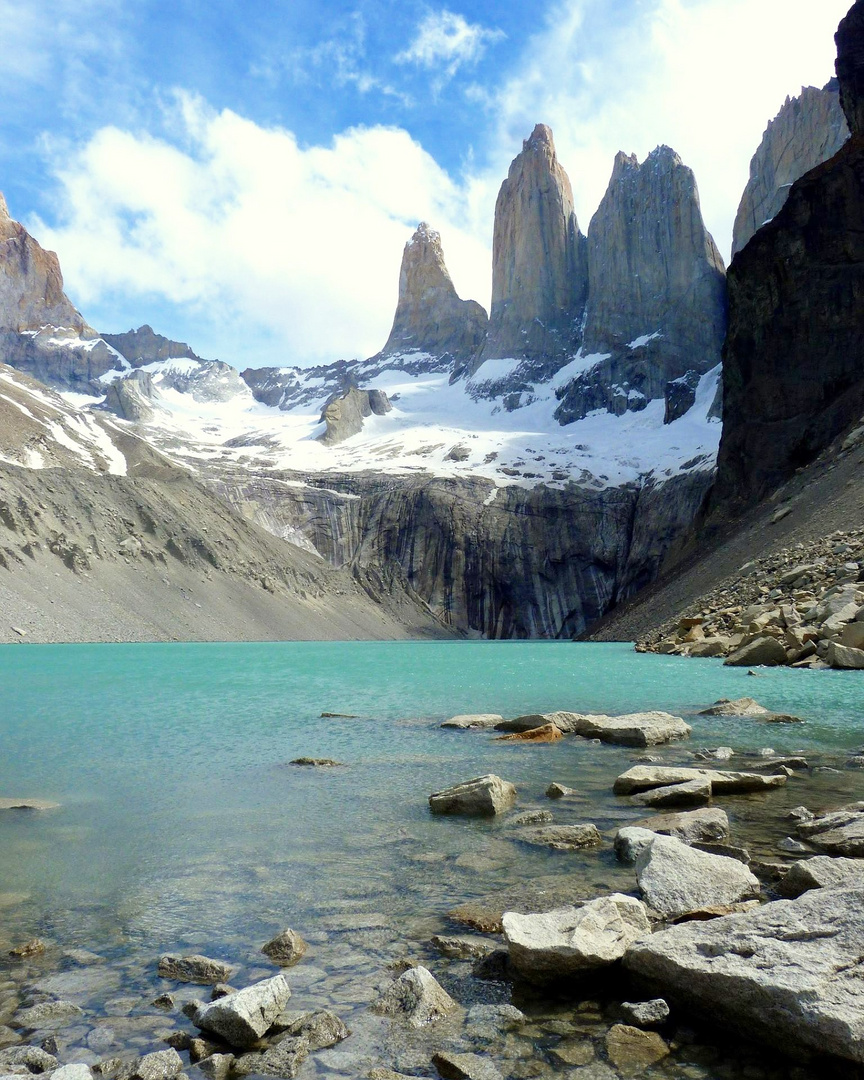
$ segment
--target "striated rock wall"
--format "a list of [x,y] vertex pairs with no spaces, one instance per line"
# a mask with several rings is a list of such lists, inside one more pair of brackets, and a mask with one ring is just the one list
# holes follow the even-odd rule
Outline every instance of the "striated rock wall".
[[581,332],[581,319],[588,288],[586,242],[578,227],[569,179],[558,161],[550,128],[539,123],[513,162],[497,197],[493,243],[493,280],[491,313],[487,341],[472,372],[486,360],[510,357],[531,361],[541,372],[550,366],[552,371],[579,348]]
[[780,213],[757,233],[735,259],[729,273],[729,331],[724,351],[724,429],[720,448],[714,505],[720,514],[736,513],[758,501],[802,466],[813,460],[822,448],[864,413],[864,159],[864,105],[859,97],[864,81],[864,2],[858,1],[837,32],[841,98],[853,136],[834,157],[795,182]]
[[[711,474],[700,472],[642,490],[631,486],[595,491],[572,486],[564,490],[511,487],[496,489],[485,479],[440,479],[331,474],[317,479],[286,474],[279,479],[226,474],[215,484],[224,497],[283,537],[310,544],[334,566],[349,568],[373,598],[403,596],[426,605],[438,619],[456,631],[479,633],[495,638],[572,637],[657,575],[669,550],[687,531],[710,485]],[[283,482],[305,480],[305,487]]]
[[600,407],[614,413],[643,408],[649,400],[664,397],[667,384],[689,373],[703,374],[719,363],[725,327],[725,274],[722,258],[703,222],[695,176],[672,149],[661,145],[640,165],[635,155],[617,154],[608,189],[590,224],[588,236],[588,272],[590,287],[582,348],[585,356],[597,355],[598,362],[562,389],[557,417],[567,424]]
[[786,201],[792,184],[811,169],[834,156],[849,137],[849,130],[840,102],[839,85],[836,79],[830,81],[824,88],[804,87],[799,96],[787,99],[775,119],[770,121],[750,165],[750,176],[737,212],[733,233],[732,256],[738,253],[761,226],[775,217]]
[[419,352],[447,361],[450,365],[461,366],[471,363],[485,340],[488,318],[484,309],[473,300],[462,301],[458,296],[445,264],[440,234],[425,223],[420,224],[404,250],[400,271],[398,301],[392,329],[384,348],[370,362],[388,357]]
[[154,362],[180,358],[196,360],[200,359],[186,343],[176,342],[154,332],[149,325],[145,324],[137,329],[119,334],[102,334],[103,339],[126,358],[133,367],[140,367]]
[[326,425],[325,431],[317,438],[326,445],[334,445],[344,441],[362,430],[364,420],[372,415],[383,415],[393,409],[385,392],[378,390],[361,390],[353,387],[344,394],[337,396],[327,403],[322,413],[321,419]]

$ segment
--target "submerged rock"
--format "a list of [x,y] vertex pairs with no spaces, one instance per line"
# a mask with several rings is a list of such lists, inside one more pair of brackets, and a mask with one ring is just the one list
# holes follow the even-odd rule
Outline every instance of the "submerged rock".
[[516,800],[516,790],[514,785],[493,774],[486,774],[429,796],[429,805],[432,813],[474,816],[493,816],[512,807]]
[[741,863],[736,860],[699,851],[672,837],[657,835],[652,842],[638,857],[635,868],[638,883],[646,903],[667,918],[676,918],[698,909],[731,904],[758,896],[761,887],[757,878]]
[[553,724],[548,724],[525,731],[498,736],[495,741],[509,741],[539,743],[549,743],[557,741],[563,738],[562,733],[558,727]]
[[214,984],[228,980],[234,970],[231,965],[199,954],[180,956],[165,954],[159,958],[157,970],[159,977],[180,982],[202,984]]
[[45,810],[58,808],[61,804],[47,800],[35,798],[0,798],[0,810]]
[[16,1013],[14,1019],[15,1025],[22,1028],[41,1029],[51,1029],[64,1027],[76,1022],[83,1014],[83,1010],[77,1005],[68,1001],[54,1000],[39,1003]]
[[641,1075],[645,1070],[665,1057],[670,1053],[668,1045],[657,1033],[622,1024],[615,1024],[606,1035],[606,1048],[609,1059],[623,1076]]
[[713,770],[682,767],[670,767],[651,765],[637,765],[616,778],[613,788],[614,794],[629,795],[655,788],[709,778],[713,795],[736,794],[761,791],[784,785],[788,779],[785,775],[767,776],[754,773]]
[[432,1062],[442,1080],[503,1080],[502,1074],[497,1067],[489,1058],[470,1053],[437,1052],[433,1057]]
[[277,964],[287,967],[292,966],[300,961],[307,951],[308,946],[302,937],[292,929],[288,928],[273,938],[262,947],[261,951]]
[[242,1075],[254,1074],[278,1077],[284,1080],[293,1080],[309,1055],[310,1045],[305,1036],[287,1038],[262,1053],[252,1053],[244,1055],[235,1062],[235,1071]]
[[495,943],[486,938],[479,936],[460,936],[436,935],[431,938],[430,944],[439,951],[442,955],[451,959],[466,960],[475,960],[489,955],[496,947]]
[[503,717],[498,714],[461,714],[452,717],[440,725],[444,728],[467,729],[477,728],[482,729],[495,727],[503,721]]
[[590,823],[568,826],[562,825],[520,829],[514,835],[523,842],[538,846],[544,846],[559,850],[574,850],[599,845],[602,841],[601,835],[594,824]]
[[743,697],[735,700],[725,699],[720,699],[708,708],[700,711],[699,716],[764,716],[769,714],[769,710],[750,697]]
[[370,1007],[373,1012],[402,1019],[412,1027],[418,1028],[438,1020],[456,1011],[459,1007],[425,967],[419,966],[410,969],[397,978],[378,1000]]

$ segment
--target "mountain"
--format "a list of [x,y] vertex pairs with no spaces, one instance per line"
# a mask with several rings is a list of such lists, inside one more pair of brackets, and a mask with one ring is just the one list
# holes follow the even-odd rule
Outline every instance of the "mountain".
[[834,155],[849,137],[849,129],[840,103],[839,82],[833,78],[824,88],[804,87],[799,96],[787,99],[775,118],[768,124],[761,143],[750,164],[750,175],[737,212],[733,233],[732,256],[742,249],[761,226],[775,217],[785,202],[792,184],[806,173]]

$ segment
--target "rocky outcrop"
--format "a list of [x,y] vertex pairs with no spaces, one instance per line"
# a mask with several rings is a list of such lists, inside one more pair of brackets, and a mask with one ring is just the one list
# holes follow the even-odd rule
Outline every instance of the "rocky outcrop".
[[702,375],[719,363],[725,327],[724,263],[703,222],[694,174],[669,147],[660,146],[640,165],[635,155],[617,154],[607,191],[590,224],[587,245],[590,288],[581,354],[598,361],[559,391],[561,403],[556,414],[562,423],[569,423],[600,407],[614,413],[644,408],[649,400],[664,397],[669,383],[689,374]]
[[392,329],[384,348],[371,361],[415,353],[427,354],[448,366],[463,367],[471,364],[485,340],[488,318],[484,309],[473,300],[462,301],[458,296],[445,264],[440,234],[423,221],[404,249],[400,272],[398,301]]
[[156,362],[178,358],[200,360],[188,344],[174,341],[154,332],[150,325],[144,324],[136,330],[132,329],[124,333],[116,334],[101,334],[102,338],[113,348],[117,350],[134,368]]
[[864,82],[864,9],[859,1],[841,24],[837,37],[841,99],[853,136],[832,159],[798,179],[778,215],[757,233],[735,259],[729,273],[729,330],[724,349],[724,429],[720,447],[714,509],[726,519],[759,501],[817,454],[864,413],[864,374],[861,363],[861,338],[864,316],[864,101],[860,96]]
[[578,227],[569,179],[557,159],[551,129],[539,123],[513,162],[497,197],[493,243],[493,278],[491,311],[487,341],[473,370],[489,359],[512,358],[525,361],[533,376],[553,371],[578,349],[582,316],[588,288],[586,242]]
[[668,919],[673,919],[702,908],[729,905],[758,896],[760,888],[759,880],[741,863],[734,859],[701,851],[671,836],[657,835],[638,857],[635,866],[637,880],[645,902]]
[[104,408],[125,420],[132,422],[148,422],[154,414],[154,389],[151,374],[137,369],[125,378],[116,379],[107,386]]
[[750,163],[750,175],[737,212],[733,233],[732,250],[733,257],[763,225],[774,218],[783,206],[793,183],[818,165],[834,156],[849,137],[849,130],[840,102],[838,81],[833,78],[824,88],[803,87],[798,97],[788,97],[777,115],[768,125],[760,145]]
[[353,387],[345,393],[331,400],[324,408],[321,419],[326,425],[325,431],[319,436],[319,440],[326,445],[336,445],[357,434],[362,430],[364,419],[372,415],[384,415],[393,409],[385,392],[378,390],[361,390]]

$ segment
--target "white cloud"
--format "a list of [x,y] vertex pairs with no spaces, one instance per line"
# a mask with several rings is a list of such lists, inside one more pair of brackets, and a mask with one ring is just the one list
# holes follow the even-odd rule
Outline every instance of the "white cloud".
[[427,219],[440,229],[454,282],[468,296],[488,295],[488,250],[467,228],[466,194],[403,129],[378,127],[349,129],[326,146],[300,147],[290,131],[260,126],[230,111],[213,112],[199,99],[181,94],[169,120],[182,135],[183,150],[153,137],[105,127],[78,151],[57,146],[54,164],[62,195],[55,229],[37,220],[28,223],[43,244],[58,251],[70,294],[86,313],[108,310],[111,296],[123,296],[126,310],[137,296],[142,323],[155,303],[171,302],[208,321],[211,339],[191,342],[199,351],[240,364],[303,364],[371,354],[384,344],[394,312],[401,250],[419,220]]
[[835,27],[849,7],[849,0],[674,0],[646,0],[623,9],[604,0],[559,0],[548,14],[545,25],[526,45],[520,64],[493,94],[488,107],[496,119],[486,183],[492,188],[538,120],[553,127],[558,153],[572,180],[580,223],[584,231],[607,185],[615,151],[637,152],[641,160],[660,142],[673,146],[697,175],[706,223],[723,251],[728,254],[735,211],[747,179],[749,163],[769,119],[775,115],[787,94],[797,94],[803,84],[823,85],[833,73]]
[[479,24],[469,24],[462,15],[444,9],[427,14],[420,24],[415,38],[408,48],[394,58],[397,64],[415,64],[426,68],[437,69],[448,76],[453,76],[461,65],[476,63],[483,55],[488,45],[504,37],[503,31],[486,28]]

